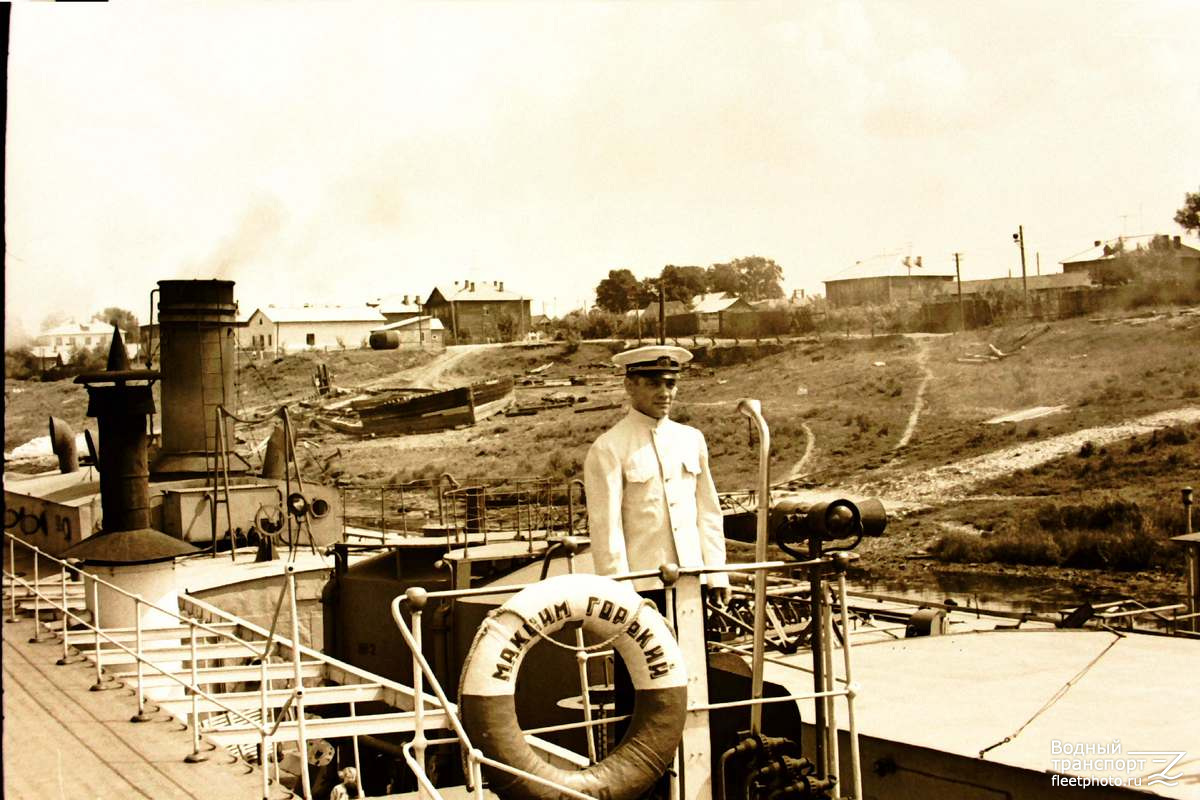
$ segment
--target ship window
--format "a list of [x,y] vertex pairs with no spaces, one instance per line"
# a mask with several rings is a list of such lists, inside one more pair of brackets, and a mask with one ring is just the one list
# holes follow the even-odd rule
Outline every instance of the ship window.
[[311,346],[315,345],[315,333],[306,333],[306,345]]

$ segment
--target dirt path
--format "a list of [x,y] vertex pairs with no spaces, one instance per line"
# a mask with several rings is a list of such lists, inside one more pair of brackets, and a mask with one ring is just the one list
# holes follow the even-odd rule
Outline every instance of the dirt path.
[[386,385],[401,385],[434,389],[451,388],[461,382],[443,380],[444,374],[470,354],[483,349],[504,346],[499,344],[473,344],[447,347],[437,358],[427,364],[394,373],[371,381],[363,386],[368,389]]
[[780,479],[774,481],[772,485],[778,487],[803,476],[805,466],[815,451],[815,436],[810,426],[806,423],[800,423],[805,435],[805,448],[803,453],[799,460],[792,466],[787,475]]
[[1018,471],[1028,469],[1077,452],[1086,441],[1098,447],[1174,425],[1200,423],[1200,407],[1189,406],[1111,425],[1089,428],[1038,441],[1025,443],[953,463],[861,486],[861,492],[906,503],[941,505],[966,496],[977,485]]
[[933,377],[932,371],[928,365],[928,339],[924,338],[916,339],[918,349],[916,356],[916,362],[923,372],[923,376],[917,390],[913,408],[908,420],[904,431],[894,449],[898,451],[905,447],[911,439],[916,429],[924,404],[924,396],[929,383]]

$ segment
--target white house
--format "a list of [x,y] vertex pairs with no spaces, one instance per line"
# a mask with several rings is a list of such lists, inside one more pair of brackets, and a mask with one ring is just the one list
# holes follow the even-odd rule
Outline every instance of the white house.
[[279,354],[301,350],[355,349],[365,347],[371,331],[387,323],[384,317],[377,309],[366,306],[347,307],[343,306],[305,305],[301,307],[285,307],[269,306],[257,308],[239,332],[239,344],[244,348]]
[[[65,362],[71,361],[75,353],[81,350],[91,350],[100,345],[107,351],[112,335],[112,324],[98,320],[92,320],[85,323],[69,322],[44,331],[36,337],[32,350],[35,355],[46,360],[59,356]],[[126,342],[126,350],[131,359],[136,357],[138,350],[138,344]]]

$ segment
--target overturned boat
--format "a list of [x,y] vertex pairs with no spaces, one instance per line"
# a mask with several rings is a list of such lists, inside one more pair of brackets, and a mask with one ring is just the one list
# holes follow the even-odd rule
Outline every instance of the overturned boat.
[[348,405],[349,414],[327,414],[319,418],[321,422],[337,431],[365,436],[386,436],[432,432],[470,425],[501,411],[513,402],[514,385],[512,378],[502,378],[441,391],[418,389],[401,389],[389,391],[377,396],[353,401]]

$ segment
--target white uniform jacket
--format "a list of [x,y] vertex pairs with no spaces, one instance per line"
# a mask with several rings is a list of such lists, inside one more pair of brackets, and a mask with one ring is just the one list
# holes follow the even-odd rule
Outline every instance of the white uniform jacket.
[[[592,553],[596,573],[603,575],[658,568],[666,562],[686,567],[719,566],[726,564],[722,515],[709,466],[707,446],[700,430],[664,418],[657,420],[631,409],[625,417],[592,444],[585,461],[584,476]],[[727,574],[707,575],[708,586],[728,586]]]

